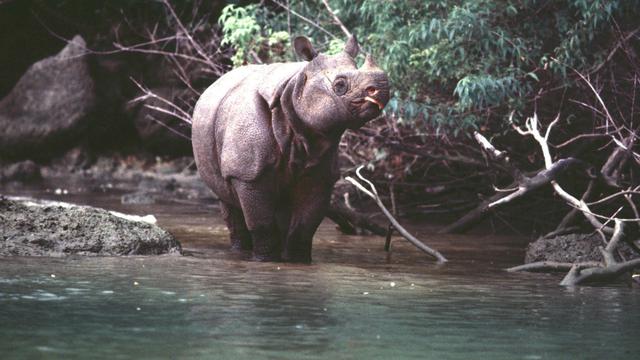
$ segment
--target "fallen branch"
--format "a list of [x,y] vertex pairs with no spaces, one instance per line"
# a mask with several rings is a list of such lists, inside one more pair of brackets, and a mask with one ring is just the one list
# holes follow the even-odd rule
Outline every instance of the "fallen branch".
[[[442,234],[455,233],[462,233],[470,229],[471,227],[484,218],[489,211],[489,205],[496,202],[510,195],[508,192],[497,192],[497,193],[488,198],[481,203],[474,209],[470,211],[453,223],[438,231]],[[518,184],[514,182],[507,187],[509,188],[518,187]]]
[[[551,169],[554,165],[548,144],[548,138],[551,130],[557,122],[558,118],[557,118],[548,126],[544,136],[540,132],[537,114],[534,113],[533,117],[527,118],[525,125],[525,130],[514,126],[517,132],[523,135],[531,135],[538,143],[542,151],[546,169]],[[592,225],[595,229],[600,229],[604,232],[609,234],[613,233],[613,229],[606,226],[598,220],[598,216],[594,213],[584,201],[576,198],[567,192],[554,180],[550,182],[555,192],[571,206],[580,210],[585,217]]]
[[431,248],[413,236],[403,227],[402,227],[385,206],[380,199],[377,193],[375,186],[368,180],[361,175],[360,171],[362,170],[363,166],[359,166],[356,171],[356,175],[364,182],[369,185],[370,189],[365,188],[361,183],[351,177],[344,178],[351,183],[364,193],[373,199],[397,231],[406,239],[415,246],[421,250],[436,258],[439,264],[449,261],[439,252]]
[[[532,271],[561,271],[559,272],[569,271],[574,265],[574,263],[566,262],[544,261],[530,263],[512,267],[505,270],[509,272]],[[598,262],[589,262],[587,263],[581,263],[587,266],[596,267],[602,264]]]
[[[616,258],[619,244],[624,240],[624,235],[625,222],[639,222],[638,218],[628,219],[617,217],[622,207],[617,210],[612,216],[604,216],[593,212],[585,201],[590,192],[591,186],[579,200],[563,189],[554,179],[550,181],[556,194],[563,198],[567,204],[580,211],[583,215],[601,236],[606,244],[605,248],[600,246],[603,261],[595,263],[591,262],[581,262],[572,264],[566,263],[543,262],[528,264],[508,269],[508,271],[537,270],[569,270],[561,282],[561,286],[572,286],[590,282],[606,281],[611,280],[635,268],[640,267],[640,258],[628,261],[618,262]],[[514,127],[521,135],[531,135],[538,143],[542,151],[546,170],[551,171],[561,160],[553,162],[548,143],[550,131],[557,122],[557,117],[547,128],[543,136],[540,130],[537,115],[532,116],[525,121],[525,129]],[[599,203],[620,195],[630,196],[629,190],[600,200],[593,203]],[[607,241],[605,233],[611,234],[611,238]],[[614,227],[607,226],[609,222],[614,222]],[[608,119],[614,122],[607,111]],[[603,224],[600,219],[606,219]],[[611,156],[608,163],[612,161]],[[637,211],[633,212],[638,216]],[[633,205],[632,209],[636,210]]]
[[574,266],[571,270],[565,277],[559,285],[570,286],[579,285],[590,282],[598,282],[609,281],[618,277],[623,274],[636,268],[640,268],[640,258],[639,258],[605,267],[596,267]]
[[355,235],[361,233],[358,229],[363,229],[376,235],[383,236],[387,235],[387,230],[383,227],[371,221],[365,216],[354,211],[339,203],[333,202],[327,211],[326,217],[328,218],[338,225],[340,231],[346,234]]
[[484,201],[457,221],[442,229],[439,233],[458,233],[466,231],[483,218],[490,210],[508,203],[527,194],[532,191],[538,189],[555,181],[558,176],[572,167],[579,166],[588,167],[583,161],[572,158],[562,159],[554,163],[549,167],[540,171],[533,176],[528,177],[523,174],[510,163],[506,152],[497,150],[484,136],[476,132],[474,136],[483,149],[492,159],[501,161],[514,178],[514,182],[506,188],[516,190],[512,192],[504,191],[500,191]]

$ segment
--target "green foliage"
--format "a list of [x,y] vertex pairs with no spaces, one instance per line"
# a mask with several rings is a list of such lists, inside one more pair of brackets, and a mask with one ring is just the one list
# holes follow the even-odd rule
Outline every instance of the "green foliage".
[[290,37],[288,32],[275,30],[271,27],[265,25],[269,16],[267,11],[255,4],[242,7],[230,4],[224,8],[218,22],[223,24],[223,39],[220,45],[230,45],[235,49],[235,53],[231,60],[236,67],[249,63],[286,61],[291,60],[290,51]]
[[[419,133],[422,126],[457,131],[476,128],[487,121],[505,124],[509,113],[522,111],[530,97],[541,87],[572,83],[571,67],[585,72],[606,57],[614,27],[613,18],[620,22],[631,22],[640,17],[640,0],[565,0],[553,1],[531,0],[406,0],[390,1],[364,0],[355,2],[350,0],[331,0],[331,6],[349,29],[358,35],[363,46],[389,74],[396,95],[385,110],[400,122],[415,127]],[[233,13],[236,18],[252,17],[241,22],[233,17],[220,18],[225,30],[225,40],[236,49],[243,61],[250,61],[246,55],[247,49],[253,49],[273,31],[287,31],[287,13],[280,8],[257,7],[251,4],[245,14]],[[290,0],[291,8],[336,35],[342,34],[320,2]],[[340,51],[342,43],[311,24],[291,15],[292,33],[310,36],[320,48],[333,53]],[[247,38],[230,37],[239,28],[241,23],[245,33],[251,33]],[[283,39],[282,46],[288,51],[289,46]],[[287,59],[276,56],[272,59]]]

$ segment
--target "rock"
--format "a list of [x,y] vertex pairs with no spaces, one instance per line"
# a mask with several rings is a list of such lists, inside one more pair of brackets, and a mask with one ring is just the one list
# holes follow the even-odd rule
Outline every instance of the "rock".
[[[571,262],[596,261],[602,261],[602,256],[599,249],[600,246],[604,246],[602,239],[598,234],[570,234],[546,239],[539,239],[529,244],[526,250],[525,259],[525,263],[531,263],[541,261]],[[620,248],[623,255],[628,259],[635,257],[632,249],[625,244],[620,244]]]
[[7,166],[0,169],[0,182],[18,181],[19,182],[31,182],[41,180],[42,176],[40,168],[37,164],[30,160],[15,163]]
[[0,153],[3,157],[14,158],[40,158],[50,156],[52,152],[71,147],[77,137],[87,125],[88,117],[96,102],[94,91],[94,83],[90,75],[85,53],[85,41],[77,35],[61,52],[56,55],[33,64],[22,77],[8,95],[0,101]]
[[[169,108],[167,104],[156,98],[147,98],[139,108],[134,121],[137,132],[142,142],[143,146],[153,153],[163,155],[189,155],[192,153],[190,140],[191,130],[190,125],[184,121],[170,115],[151,109],[144,105],[153,106],[165,109]],[[181,104],[186,100],[182,97],[189,97],[188,91],[171,87],[158,87],[149,90],[167,100],[177,104]]]
[[123,195],[122,194],[121,201],[122,204],[139,205],[155,204],[156,198],[152,193],[144,191],[137,192]]
[[181,250],[180,244],[167,232],[154,224],[155,220],[152,216],[140,217],[127,215],[96,208],[65,203],[19,198],[10,198],[0,197],[0,255],[5,256],[15,255],[24,256],[61,256],[73,254],[84,255],[138,255],[179,254]]

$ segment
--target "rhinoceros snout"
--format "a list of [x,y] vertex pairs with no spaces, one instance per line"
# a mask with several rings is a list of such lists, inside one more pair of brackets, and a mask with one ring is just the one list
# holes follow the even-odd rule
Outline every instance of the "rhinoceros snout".
[[382,74],[383,75],[373,81],[365,87],[364,92],[364,99],[377,105],[380,111],[385,107],[389,100],[390,96],[388,80],[387,81],[386,75]]

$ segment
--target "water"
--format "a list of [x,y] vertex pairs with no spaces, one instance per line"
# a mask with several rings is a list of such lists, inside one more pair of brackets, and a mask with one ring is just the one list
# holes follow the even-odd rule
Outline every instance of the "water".
[[562,275],[512,274],[500,270],[522,261],[522,239],[486,236],[429,236],[424,229],[415,226],[412,230],[451,259],[449,265],[437,266],[402,240],[395,240],[391,259],[382,250],[384,238],[340,235],[330,223],[323,224],[314,242],[314,265],[299,265],[249,262],[227,251],[226,231],[215,211],[200,204],[162,204],[139,206],[121,206],[116,195],[66,196],[61,199],[94,204],[121,211],[156,214],[160,222],[181,240],[189,256],[98,258],[0,258],[0,358],[5,359],[131,359],[321,359],[596,359],[635,358],[640,350],[640,289],[625,286],[565,288],[557,286]]

